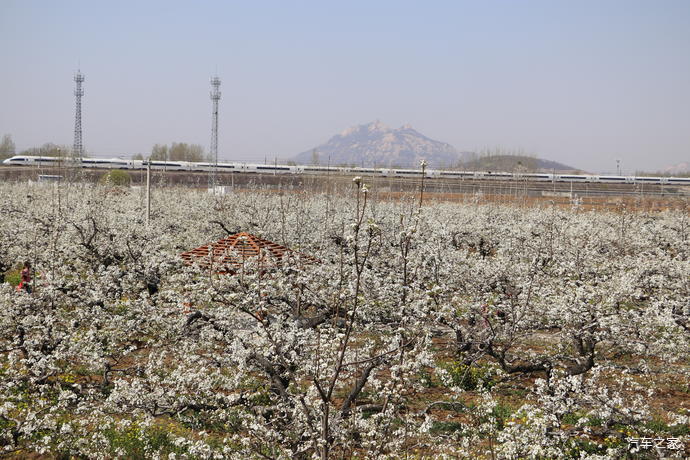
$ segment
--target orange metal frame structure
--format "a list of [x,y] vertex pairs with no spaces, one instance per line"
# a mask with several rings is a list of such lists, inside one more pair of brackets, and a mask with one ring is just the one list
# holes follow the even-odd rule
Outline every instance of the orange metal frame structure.
[[275,243],[245,232],[241,232],[229,236],[213,243],[196,248],[181,254],[182,259],[189,264],[195,264],[220,274],[233,274],[253,258],[258,258],[259,265],[262,269],[283,264],[289,260],[293,260],[298,263],[314,263],[318,261],[316,258],[302,254]]

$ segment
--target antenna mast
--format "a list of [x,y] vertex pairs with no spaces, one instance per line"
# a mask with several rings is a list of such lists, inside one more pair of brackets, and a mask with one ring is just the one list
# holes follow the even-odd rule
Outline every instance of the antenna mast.
[[82,104],[81,99],[84,94],[84,91],[82,85],[85,79],[83,73],[82,75],[79,69],[74,77],[74,81],[76,82],[76,88],[74,92],[76,103],[74,133],[73,156],[76,158],[82,158],[84,153],[83,146],[82,132],[81,111]]
[[221,80],[216,76],[210,79],[212,90],[211,88],[210,97],[212,101],[212,126],[211,139],[210,154],[213,159],[214,163],[211,181],[211,185],[214,195],[215,193],[216,179],[218,159],[218,123],[219,101],[221,97],[220,86]]

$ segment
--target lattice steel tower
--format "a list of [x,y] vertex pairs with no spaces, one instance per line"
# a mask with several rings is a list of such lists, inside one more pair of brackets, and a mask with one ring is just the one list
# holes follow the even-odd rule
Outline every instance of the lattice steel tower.
[[210,79],[211,88],[210,97],[212,101],[212,126],[211,137],[210,154],[214,162],[211,185],[215,194],[216,177],[218,158],[218,123],[219,101],[221,97],[221,93],[219,89],[221,82],[217,76]]
[[77,158],[82,158],[84,151],[83,147],[81,113],[81,99],[84,94],[82,84],[85,79],[79,70],[74,77],[74,81],[76,82],[76,88],[74,92],[76,103],[74,133],[73,156]]

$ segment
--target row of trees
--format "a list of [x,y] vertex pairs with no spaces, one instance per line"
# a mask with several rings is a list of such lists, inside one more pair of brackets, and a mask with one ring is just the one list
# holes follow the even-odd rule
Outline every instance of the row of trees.
[[[196,144],[181,143],[173,142],[170,146],[163,144],[155,144],[148,159],[162,161],[187,161],[192,162],[213,161],[210,155],[206,155],[203,146]],[[26,149],[20,152],[21,155],[44,156],[53,157],[67,156],[71,155],[71,147],[48,142],[38,147],[34,147]],[[16,153],[16,146],[11,135],[5,133],[0,144],[0,161],[15,155]],[[144,159],[144,155],[138,154],[133,156],[134,159]]]
[[67,157],[72,155],[72,148],[68,146],[64,145],[60,145],[52,143],[46,143],[39,147],[34,147],[24,150],[19,154],[23,155],[42,156],[53,157]]
[[3,160],[12,156],[15,155],[16,147],[14,142],[10,134],[5,134],[2,139],[0,143],[0,160]]
[[[57,157],[70,155],[72,150],[71,147],[64,145],[60,145],[49,142],[40,146],[29,148],[18,153],[22,155],[43,156]],[[4,134],[0,143],[0,160],[4,160],[17,154],[16,150],[16,146],[10,134]]]
[[[187,161],[191,162],[214,161],[210,156],[205,154],[203,146],[196,144],[189,144],[182,142],[178,143],[174,142],[169,146],[165,144],[155,144],[152,149],[149,159],[159,161]],[[143,160],[143,155],[137,154],[132,158]]]

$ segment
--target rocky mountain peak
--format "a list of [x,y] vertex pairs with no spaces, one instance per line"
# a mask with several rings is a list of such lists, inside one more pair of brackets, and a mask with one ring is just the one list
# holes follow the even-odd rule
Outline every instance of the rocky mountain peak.
[[374,132],[385,132],[390,131],[390,128],[379,120],[378,119],[366,125],[369,131]]
[[[449,144],[430,139],[413,129],[409,123],[397,129],[393,129],[378,120],[366,124],[351,127],[332,137],[326,142],[316,147],[320,163],[334,165],[344,164],[370,167],[374,166],[389,167],[416,167],[423,158],[433,167],[450,166],[458,162],[460,157],[456,149]],[[313,148],[296,156],[295,161],[302,164],[310,164],[313,160]]]

